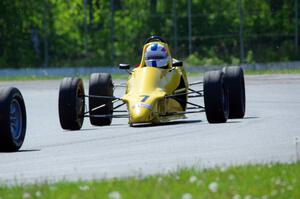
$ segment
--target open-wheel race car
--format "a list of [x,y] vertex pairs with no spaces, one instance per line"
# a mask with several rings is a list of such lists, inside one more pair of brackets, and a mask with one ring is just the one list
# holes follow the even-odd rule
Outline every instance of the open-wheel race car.
[[[245,90],[243,70],[238,66],[226,67],[221,70],[211,71],[205,72],[203,81],[189,83],[182,62],[172,58],[169,48],[166,42],[163,38],[156,36],[152,36],[146,40],[143,48],[143,52],[140,64],[129,72],[130,64],[120,64],[119,67],[127,71],[130,75],[126,85],[118,85],[113,83],[111,74],[103,73],[92,73],[89,80],[89,88],[88,95],[85,94],[83,82],[79,77],[67,77],[63,79],[60,85],[59,96],[59,115],[61,127],[68,130],[79,130],[82,126],[84,117],[89,117],[91,125],[99,126],[110,125],[113,118],[128,118],[128,122],[130,126],[134,126],[138,124],[152,124],[171,121],[177,119],[182,119],[186,118],[186,114],[205,112],[209,123],[222,123],[226,122],[228,118],[243,118],[245,113]],[[114,96],[114,88],[118,86],[126,87],[125,94],[121,97]],[[204,97],[204,105],[197,104],[190,101],[190,99]],[[203,89],[198,89],[191,88],[197,85],[203,85]],[[120,107],[127,105],[127,111],[120,110]],[[88,108],[84,105],[88,97]]]
[[17,88],[13,87],[1,87],[0,90],[0,152],[10,152],[19,150],[23,143],[25,137],[26,131],[26,121],[27,123],[26,114],[26,110],[25,105],[22,94]]

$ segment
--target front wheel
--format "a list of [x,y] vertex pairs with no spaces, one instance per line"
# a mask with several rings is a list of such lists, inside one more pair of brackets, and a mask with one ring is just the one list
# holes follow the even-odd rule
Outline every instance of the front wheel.
[[113,97],[113,85],[111,75],[107,73],[94,73],[90,75],[89,86],[89,96],[90,94],[89,102],[90,122],[92,125],[99,126],[110,125],[112,121],[113,107],[112,99],[106,98],[96,98],[92,96],[102,96]]
[[226,86],[228,90],[229,106],[229,118],[243,118],[245,114],[245,106],[246,102],[245,95],[245,89],[244,76],[242,68],[237,66],[230,66],[232,67],[227,67],[223,68],[224,73],[225,73],[224,77],[224,81]]
[[24,101],[20,91],[17,88],[12,87],[8,88],[0,88],[0,146],[0,151],[17,151],[22,145],[25,137],[26,131],[26,110]]
[[227,121],[228,117],[228,96],[227,91],[223,82],[223,77],[224,73],[221,71],[209,71],[204,74],[204,95],[205,111],[207,119],[209,123],[223,123]]
[[84,89],[83,83],[81,79],[77,77],[67,77],[62,80],[62,81],[60,85],[59,94],[59,101],[58,103],[60,123],[62,128],[68,130],[77,130],[81,129],[84,119],[85,98]]

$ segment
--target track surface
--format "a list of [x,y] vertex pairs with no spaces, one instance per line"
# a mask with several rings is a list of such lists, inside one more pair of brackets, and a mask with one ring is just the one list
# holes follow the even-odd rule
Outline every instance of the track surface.
[[[264,163],[273,161],[288,162],[297,160],[297,149],[294,138],[300,137],[300,75],[269,75],[265,76],[246,76],[246,91],[247,105],[245,119],[230,120],[225,124],[207,124],[205,114],[199,114],[189,115],[188,119],[157,126],[148,126],[132,128],[128,126],[127,119],[114,119],[112,126],[100,127],[92,127],[87,118],[84,123],[83,130],[70,132],[62,130],[59,123],[57,108],[59,81],[7,82],[0,85],[19,87],[22,92],[27,106],[28,126],[25,142],[20,152],[12,153],[0,153],[0,182],[16,183],[45,181],[90,179],[109,177],[117,177],[163,173],[182,167],[188,166],[209,167],[217,165],[223,165],[253,163]],[[122,96],[122,89],[116,89],[115,96]],[[199,77],[191,80],[203,79]],[[88,86],[85,82],[86,91]]]

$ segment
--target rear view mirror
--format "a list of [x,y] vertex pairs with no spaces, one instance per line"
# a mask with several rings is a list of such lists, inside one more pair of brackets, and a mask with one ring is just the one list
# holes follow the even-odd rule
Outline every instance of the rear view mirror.
[[177,61],[172,64],[174,67],[182,67],[183,66],[183,62],[181,61]]
[[130,64],[121,64],[123,63],[119,64],[119,68],[122,69],[128,70],[130,68]]

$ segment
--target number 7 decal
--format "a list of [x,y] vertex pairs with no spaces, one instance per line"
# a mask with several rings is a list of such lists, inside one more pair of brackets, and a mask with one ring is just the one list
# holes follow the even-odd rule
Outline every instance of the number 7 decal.
[[141,102],[145,102],[149,97],[148,95],[143,95],[139,96],[142,97]]

